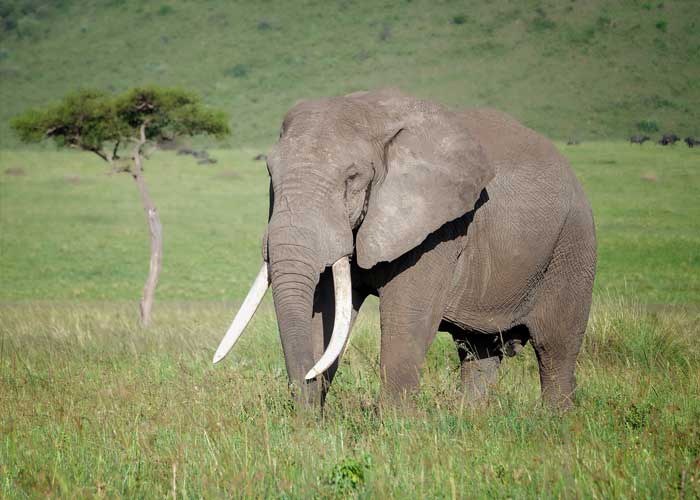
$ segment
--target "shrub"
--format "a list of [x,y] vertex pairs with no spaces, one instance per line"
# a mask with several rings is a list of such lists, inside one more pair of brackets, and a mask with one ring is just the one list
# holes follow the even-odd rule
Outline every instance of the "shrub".
[[249,66],[245,64],[237,64],[224,72],[225,76],[230,76],[236,78],[242,78],[246,76],[249,72]]
[[172,6],[165,4],[167,5],[163,5],[158,9],[157,14],[161,16],[163,16],[171,14],[175,11],[174,10]]
[[659,20],[655,25],[655,27],[659,30],[663,32],[666,32],[667,30],[667,21],[663,20]]
[[457,25],[462,25],[466,23],[468,18],[464,15],[457,15],[452,17],[451,23]]
[[602,31],[606,31],[608,29],[613,25],[612,21],[609,17],[605,16],[599,16],[596,22],[596,25],[598,29]]
[[536,8],[536,15],[530,23],[528,29],[534,32],[542,32],[552,30],[556,27],[556,23],[548,17],[547,13],[541,8]]
[[638,122],[636,126],[639,131],[646,133],[651,133],[658,132],[660,128],[656,122],[652,120],[643,120]]
[[363,486],[366,480],[366,472],[371,468],[371,458],[368,454],[358,458],[349,458],[342,460],[333,467],[326,479],[326,483],[330,485],[336,495],[346,496],[357,490]]

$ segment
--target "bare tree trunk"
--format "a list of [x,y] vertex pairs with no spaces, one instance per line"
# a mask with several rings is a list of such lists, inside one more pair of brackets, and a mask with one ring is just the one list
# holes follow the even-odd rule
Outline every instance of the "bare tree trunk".
[[148,326],[151,319],[151,312],[161,267],[162,255],[162,227],[157,210],[149,194],[143,174],[141,155],[141,149],[146,141],[144,123],[140,131],[140,138],[135,148],[133,158],[134,168],[131,173],[138,187],[149,227],[151,243],[149,273],[145,284],[142,298],[140,304],[140,313],[142,324]]

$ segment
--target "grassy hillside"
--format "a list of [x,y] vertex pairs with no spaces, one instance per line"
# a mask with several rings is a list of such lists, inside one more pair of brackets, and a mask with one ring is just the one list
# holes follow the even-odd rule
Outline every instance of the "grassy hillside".
[[48,6],[35,0],[2,1],[0,39],[0,146],[16,145],[8,130],[7,119],[27,106],[41,105],[79,86],[121,90],[133,85],[151,83],[182,86],[201,92],[208,103],[230,110],[235,132],[228,145],[264,146],[273,141],[283,112],[298,99],[385,85],[399,85],[407,91],[455,105],[492,105],[505,110],[555,138],[621,138],[638,130],[637,123],[681,134],[700,134],[700,12],[695,1],[523,1],[497,0],[469,2],[415,0],[400,2],[349,0],[335,2],[213,1],[62,0]]

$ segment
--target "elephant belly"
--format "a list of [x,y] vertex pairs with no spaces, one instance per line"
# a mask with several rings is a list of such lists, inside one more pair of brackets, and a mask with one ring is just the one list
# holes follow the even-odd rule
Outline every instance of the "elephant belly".
[[527,168],[508,175],[499,175],[487,188],[489,199],[475,213],[464,240],[463,250],[458,260],[446,311],[444,315],[445,319],[463,328],[483,332],[500,332],[519,324],[532,308],[534,295],[543,278],[568,211],[569,195],[561,184],[558,189],[552,189],[529,178]]

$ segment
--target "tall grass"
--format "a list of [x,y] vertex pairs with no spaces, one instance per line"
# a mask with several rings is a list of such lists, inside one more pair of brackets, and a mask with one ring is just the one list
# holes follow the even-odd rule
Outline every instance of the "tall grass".
[[700,493],[700,349],[697,344],[698,312],[671,310],[652,311],[622,300],[597,300],[578,365],[578,404],[567,416],[554,415],[540,405],[536,363],[531,348],[505,363],[497,386],[487,406],[475,409],[465,404],[459,387],[456,354],[447,335],[440,334],[429,354],[421,390],[412,409],[378,408],[378,326],[375,303],[362,313],[322,416],[295,411],[288,399],[284,366],[272,311],[263,308],[235,350],[221,365],[211,366],[212,352],[233,311],[226,306],[203,303],[169,303],[158,308],[152,331],[139,328],[131,304],[108,303],[88,305],[45,303],[5,306],[0,309],[0,497],[83,496],[163,498],[174,493],[180,497],[328,497],[354,495],[361,497],[668,497],[689,498]]

